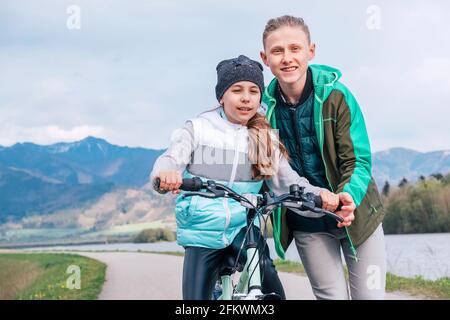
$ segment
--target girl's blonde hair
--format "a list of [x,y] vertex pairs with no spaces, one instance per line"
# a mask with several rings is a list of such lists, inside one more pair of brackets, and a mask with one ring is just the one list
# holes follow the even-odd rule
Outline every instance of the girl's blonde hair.
[[264,116],[258,113],[257,113],[248,121],[247,125],[249,136],[249,159],[252,164],[252,178],[256,180],[264,180],[269,179],[274,175],[275,175],[278,169],[278,162],[280,157],[283,156],[287,159],[289,158],[288,153],[285,147],[279,139]]
[[265,43],[268,36],[271,32],[275,31],[280,28],[285,26],[296,27],[300,27],[304,31],[306,35],[308,40],[309,45],[311,41],[309,28],[308,27],[302,18],[292,16],[288,15],[284,15],[276,18],[270,19],[267,23],[264,30],[263,35],[263,45],[265,48]]

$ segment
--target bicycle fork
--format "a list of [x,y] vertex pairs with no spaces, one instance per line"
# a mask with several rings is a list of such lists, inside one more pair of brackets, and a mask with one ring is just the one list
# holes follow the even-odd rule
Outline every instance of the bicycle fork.
[[251,300],[258,299],[263,296],[261,281],[261,273],[259,263],[260,258],[254,232],[254,226],[253,222],[257,212],[253,209],[248,209],[247,214],[247,224],[248,232],[244,240],[247,257],[245,265],[239,279],[239,281],[234,290],[231,279],[231,275],[225,275],[221,276],[222,295],[218,298],[222,300],[235,299],[247,299]]
[[247,226],[249,230],[245,240],[246,242],[245,246],[247,257],[245,265],[241,275],[240,280],[236,288],[237,292],[245,293],[246,295],[245,299],[256,299],[260,296],[262,296],[262,292],[261,275],[259,261],[260,258],[254,233],[254,225],[253,223],[256,213],[255,209],[248,209],[247,216]]

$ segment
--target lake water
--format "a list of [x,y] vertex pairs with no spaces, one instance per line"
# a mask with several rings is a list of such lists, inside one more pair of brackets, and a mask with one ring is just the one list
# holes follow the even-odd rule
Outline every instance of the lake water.
[[[450,233],[441,233],[437,234],[420,234],[398,235],[385,235],[387,254],[387,271],[402,276],[411,277],[420,275],[427,279],[435,280],[441,277],[450,277]],[[105,244],[51,247],[27,249],[31,250],[69,250],[96,251],[101,250],[112,251],[116,250],[133,251],[184,251],[184,249],[174,242],[161,242],[157,243],[136,244],[132,243]],[[292,243],[285,255],[288,260],[300,261],[295,245]],[[273,240],[269,238],[268,243],[271,250],[272,258],[276,256],[274,249]]]

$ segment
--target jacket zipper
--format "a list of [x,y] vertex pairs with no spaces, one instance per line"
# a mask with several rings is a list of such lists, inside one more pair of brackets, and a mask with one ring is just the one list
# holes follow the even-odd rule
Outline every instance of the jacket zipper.
[[[235,152],[233,161],[233,165],[232,172],[230,178],[228,187],[231,188],[234,182],[238,163],[239,159],[239,133],[241,129],[241,126],[234,131],[235,147]],[[227,247],[229,243],[226,237],[226,231],[231,221],[231,215],[230,210],[228,204],[228,198],[223,198],[223,204],[225,209],[226,215],[226,222],[224,227],[223,240],[225,244]]]
[[[300,159],[299,164],[303,170],[303,165],[301,159],[303,159],[303,155],[301,143],[301,139],[299,133],[297,119],[298,112],[298,108],[296,108],[290,107],[291,116],[291,120],[294,127],[295,135],[296,147],[298,154],[299,152]],[[300,142],[299,140],[300,138]]]

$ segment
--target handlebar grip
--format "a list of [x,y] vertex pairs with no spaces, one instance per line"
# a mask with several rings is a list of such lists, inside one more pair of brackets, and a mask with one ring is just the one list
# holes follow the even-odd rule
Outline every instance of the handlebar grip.
[[[322,208],[323,202],[322,204],[322,200],[320,196],[314,196],[314,203],[317,208]],[[341,210],[343,205],[342,201],[341,203],[340,201],[339,204],[336,210],[334,211],[336,212]]]
[[315,207],[320,208],[322,208],[323,203],[322,202],[322,198],[319,196],[315,195],[314,198],[314,203]]
[[184,178],[180,187],[181,190],[186,191],[198,191],[202,189],[203,185],[203,184],[202,180],[198,177],[194,177],[192,178]]
[[[198,191],[202,188],[203,184],[202,180],[198,177],[195,177],[191,178],[183,178],[182,183],[179,189],[185,191]],[[160,183],[160,178],[156,176],[154,184],[156,188],[159,189]]]

